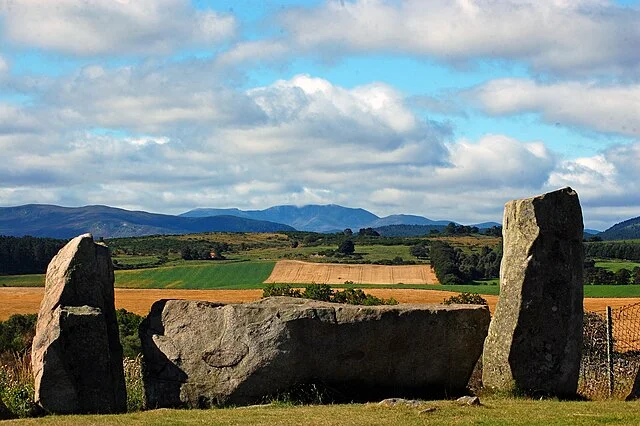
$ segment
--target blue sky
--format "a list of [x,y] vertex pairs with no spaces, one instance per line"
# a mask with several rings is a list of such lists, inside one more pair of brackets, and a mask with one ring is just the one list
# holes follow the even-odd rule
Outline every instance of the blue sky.
[[570,185],[580,193],[587,227],[599,229],[640,214],[640,33],[640,7],[637,1],[580,0],[317,0],[313,1],[63,0],[0,1],[0,145],[4,166],[0,168],[0,206],[46,203],[74,206],[100,204],[174,214],[198,207],[231,207],[259,209],[279,204],[336,204],[366,208],[379,215],[405,213],[469,223],[501,219],[504,202]]

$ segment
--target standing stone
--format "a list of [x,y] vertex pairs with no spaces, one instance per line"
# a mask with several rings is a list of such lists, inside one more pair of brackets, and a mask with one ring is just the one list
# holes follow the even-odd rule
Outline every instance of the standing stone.
[[0,397],[0,420],[4,420],[11,419],[15,417],[13,414],[4,403]]
[[544,395],[567,397],[576,395],[581,359],[583,308],[583,218],[577,193],[568,187],[563,189],[532,198],[510,201],[505,206],[503,227],[504,249],[500,274],[500,297],[485,343],[483,357],[483,385],[494,389]]
[[391,397],[442,397],[463,393],[476,363],[481,354],[491,315],[485,305],[428,305],[356,306],[285,297],[274,297],[246,304],[223,304],[182,300],[162,300],[155,303],[140,329],[144,359],[143,377],[147,404],[150,408],[167,407],[209,407],[221,404],[243,405],[260,403],[270,396],[300,386],[317,384],[332,391],[340,401],[368,401]]
[[632,388],[630,392],[625,399],[627,401],[632,401],[640,399],[640,368],[639,368],[636,373],[634,381]]
[[126,393],[121,348],[114,302],[114,276],[112,263],[108,248],[103,245],[94,243],[91,234],[85,234],[71,240],[51,261],[47,270],[44,296],[40,308],[32,350],[32,364],[35,381],[35,401],[47,412],[63,414],[70,413],[114,413],[126,411]]

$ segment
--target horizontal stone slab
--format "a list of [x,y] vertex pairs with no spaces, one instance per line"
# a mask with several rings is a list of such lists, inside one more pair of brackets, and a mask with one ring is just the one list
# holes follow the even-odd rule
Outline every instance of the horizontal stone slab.
[[179,300],[162,300],[155,303],[139,330],[145,359],[143,374],[148,407],[206,407],[224,404],[244,405],[258,403],[268,396],[304,383],[319,383],[332,389],[347,401],[357,401],[406,396],[427,398],[454,394],[464,391],[476,362],[480,355],[491,317],[487,306],[471,305],[428,305],[356,306],[282,297],[274,297],[247,304],[219,304],[207,302]]

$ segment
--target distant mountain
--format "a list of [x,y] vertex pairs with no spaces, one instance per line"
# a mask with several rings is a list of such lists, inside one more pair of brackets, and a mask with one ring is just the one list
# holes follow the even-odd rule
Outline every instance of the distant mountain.
[[602,231],[591,229],[584,229],[584,234],[589,235],[595,235],[601,233]]
[[258,220],[266,220],[286,224],[302,231],[323,232],[328,232],[347,228],[358,229],[362,227],[366,227],[372,222],[380,218],[364,209],[343,207],[338,205],[309,205],[300,207],[289,205],[273,206],[264,210],[254,210],[244,211],[236,209],[217,209],[201,208],[189,211],[180,215],[182,217],[203,217],[224,214]]
[[418,225],[441,226],[447,225],[450,221],[435,221],[421,216],[400,214],[384,217],[380,217],[366,210],[359,208],[349,208],[337,205],[308,205],[300,207],[289,205],[271,207],[264,210],[252,210],[246,211],[235,209],[199,208],[181,214],[182,217],[199,217],[214,216],[222,214],[260,220],[266,220],[289,225],[301,231],[320,232],[335,232],[350,228],[355,232],[361,228],[378,228],[393,225]]
[[26,235],[59,238],[70,238],[89,231],[97,238],[101,237],[108,238],[150,235],[157,234],[180,234],[206,232],[270,232],[295,230],[291,226],[267,221],[260,221],[228,215],[221,215],[213,217],[183,217],[150,213],[142,211],[131,211],[105,206],[89,206],[72,208],[49,205],[32,204],[14,207],[0,207],[0,235],[19,236]]
[[380,218],[367,225],[367,227],[377,228],[382,227],[393,225],[432,225],[440,225],[445,226],[452,221],[436,221],[429,219],[425,217],[414,215],[397,214],[395,215],[391,215],[386,217]]
[[636,239],[640,239],[640,217],[636,217],[619,223],[614,225],[608,229],[598,234],[596,234],[604,240],[617,240]]
[[495,222],[485,222],[481,223],[470,225],[472,227],[476,227],[480,229],[486,229],[491,228],[495,226],[497,227],[501,227],[502,225],[501,223]]

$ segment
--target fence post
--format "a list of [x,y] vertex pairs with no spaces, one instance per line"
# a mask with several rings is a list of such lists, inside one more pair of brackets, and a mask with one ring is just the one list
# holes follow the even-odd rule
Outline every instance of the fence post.
[[613,354],[613,335],[612,312],[612,308],[608,305],[606,310],[607,320],[607,366],[608,374],[609,394],[610,398],[613,394],[614,388],[614,373],[613,369],[614,365]]

